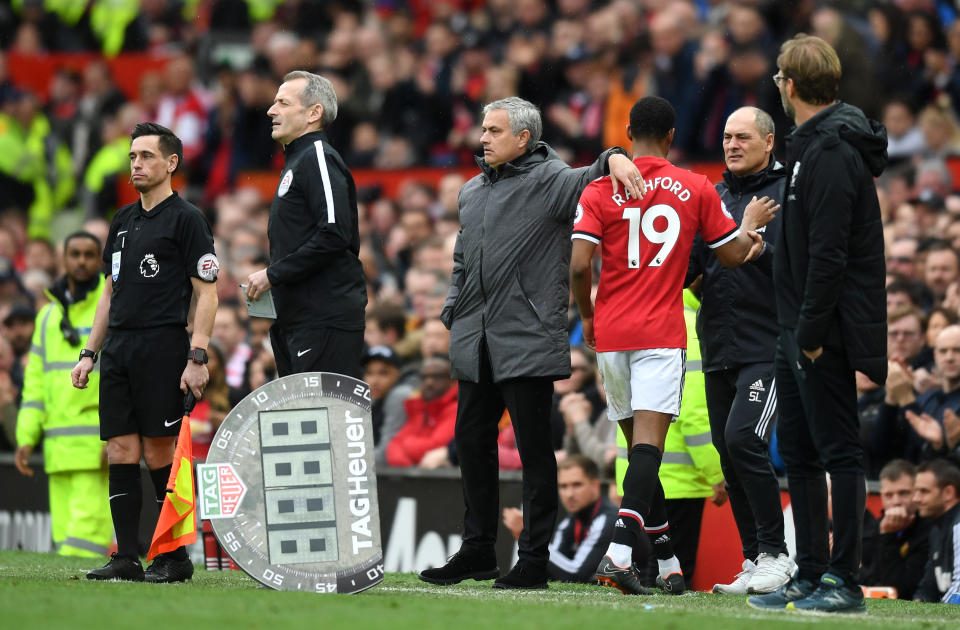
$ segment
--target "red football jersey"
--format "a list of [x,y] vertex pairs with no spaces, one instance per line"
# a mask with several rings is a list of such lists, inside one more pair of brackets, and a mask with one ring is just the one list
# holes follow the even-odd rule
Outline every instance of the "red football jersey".
[[682,290],[693,241],[698,231],[711,248],[719,247],[739,235],[739,228],[723,205],[717,193],[706,177],[675,166],[664,158],[643,157],[633,160],[646,180],[647,192],[642,200],[630,199],[622,189],[614,196],[610,177],[602,177],[590,183],[580,197],[572,238],[580,238],[601,245],[602,265],[595,309],[594,328],[597,351],[610,351],[686,347],[686,332],[683,313]]

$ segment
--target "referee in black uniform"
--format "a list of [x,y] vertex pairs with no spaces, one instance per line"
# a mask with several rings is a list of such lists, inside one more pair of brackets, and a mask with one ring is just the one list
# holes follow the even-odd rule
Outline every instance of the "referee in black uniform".
[[271,287],[278,317],[270,332],[279,376],[312,371],[328,371],[361,378],[360,356],[363,348],[364,312],[367,300],[365,278],[359,258],[358,214],[354,181],[342,158],[330,144],[323,130],[335,120],[339,108],[332,84],[327,79],[305,71],[295,71],[286,75],[268,112],[273,121],[272,137],[285,147],[285,164],[271,208],[268,230],[271,264],[248,277],[247,296],[253,301]]
[[[169,129],[153,123],[140,123],[133,129],[130,155],[131,181],[140,194],[140,201],[121,208],[114,216],[104,250],[106,286],[97,308],[91,335],[72,374],[73,386],[84,389],[100,354],[100,434],[107,444],[110,502],[118,549],[105,567],[88,572],[87,579],[174,582],[191,578],[194,571],[184,548],[158,555],[145,573],[138,559],[138,535],[141,504],[140,459],[145,459],[160,504],[164,498],[184,406],[184,394],[189,390],[199,399],[207,382],[206,352],[218,303],[215,283],[219,268],[211,231],[200,211],[173,192],[170,179],[182,160],[182,143]],[[192,339],[188,339],[186,328],[192,294],[196,296]]]

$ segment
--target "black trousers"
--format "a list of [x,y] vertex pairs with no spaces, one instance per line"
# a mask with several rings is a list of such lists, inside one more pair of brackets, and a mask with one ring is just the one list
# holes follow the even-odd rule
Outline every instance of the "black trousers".
[[755,560],[760,552],[776,555],[787,551],[784,536],[784,525],[779,486],[769,455],[769,444],[777,418],[777,394],[772,363],[754,363],[731,369],[704,373],[706,397],[713,443],[719,454],[734,517],[740,535],[744,558]]
[[498,424],[505,408],[509,411],[523,468],[522,502],[524,527],[518,541],[518,559],[530,565],[545,569],[549,555],[548,547],[556,521],[558,505],[557,470],[550,429],[550,413],[553,389],[551,378],[517,378],[494,384],[486,344],[480,343],[480,382],[460,381],[455,435],[457,452],[460,463],[465,507],[463,549],[492,554],[500,521],[499,482],[499,467],[497,450]]
[[279,376],[308,372],[328,372],[346,375],[359,379],[363,379],[363,372],[359,362],[363,350],[363,330],[352,331],[333,328],[298,328],[292,329],[282,328],[275,323],[270,329],[270,337]]
[[[863,450],[859,435],[854,369],[850,365],[837,331],[830,331],[822,355],[813,363],[798,348],[794,330],[782,329],[778,342],[776,365],[780,414],[778,429],[778,445],[786,467],[796,535],[797,559],[801,578],[816,580],[826,571],[839,576],[850,584],[857,585],[862,549],[862,532],[866,490],[864,481]],[[829,549],[827,504],[828,499],[825,472],[830,474],[832,485],[832,509],[834,538],[832,554]]]

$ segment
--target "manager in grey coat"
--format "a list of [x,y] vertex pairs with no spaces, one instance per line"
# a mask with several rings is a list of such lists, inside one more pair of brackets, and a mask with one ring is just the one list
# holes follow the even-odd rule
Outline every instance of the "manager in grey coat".
[[[459,380],[456,444],[462,475],[465,510],[463,545],[445,566],[424,570],[420,579],[439,585],[453,584],[468,579],[497,579],[494,588],[546,588],[548,548],[557,513],[557,475],[549,421],[554,380],[570,376],[570,359],[567,326],[569,290],[570,235],[579,195],[591,180],[609,173],[635,199],[644,193],[642,177],[623,149],[615,148],[604,152],[592,166],[576,169],[569,168],[549,146],[539,140],[542,126],[539,109],[527,101],[512,96],[484,106],[481,141],[485,157],[477,160],[482,172],[463,185],[459,199],[460,232],[456,243],[451,287],[440,318],[451,331],[450,359],[454,378]],[[499,577],[494,548],[499,522],[497,437],[499,420],[505,408],[509,410],[523,466],[523,530],[519,538],[519,562],[506,576]]]

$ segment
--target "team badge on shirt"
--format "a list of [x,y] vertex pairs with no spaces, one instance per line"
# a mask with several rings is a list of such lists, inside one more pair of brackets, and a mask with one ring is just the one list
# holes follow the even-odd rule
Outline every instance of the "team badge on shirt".
[[583,217],[584,212],[583,209],[582,205],[578,203],[576,211],[574,223],[579,223]]
[[292,183],[293,179],[293,175],[292,170],[288,170],[284,175],[282,179],[278,188],[277,194],[279,197],[283,197],[290,187]]
[[203,280],[209,282],[214,282],[217,278],[219,270],[219,261],[215,254],[209,253],[201,257],[197,263],[197,268],[198,276]]
[[154,254],[148,252],[141,261],[139,268],[142,276],[146,278],[152,278],[158,275],[159,269],[159,264]]

